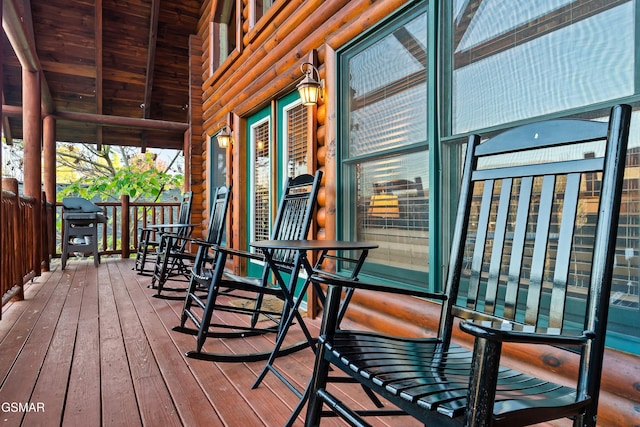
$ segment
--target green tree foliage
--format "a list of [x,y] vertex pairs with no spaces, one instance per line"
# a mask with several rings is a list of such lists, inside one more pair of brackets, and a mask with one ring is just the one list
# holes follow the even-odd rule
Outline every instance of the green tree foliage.
[[185,179],[182,174],[170,171],[173,164],[177,158],[177,154],[169,164],[161,160],[153,153],[139,153],[135,154],[134,149],[127,147],[113,147],[105,146],[99,151],[92,145],[62,144],[58,146],[57,164],[57,174],[60,182],[68,181],[68,185],[62,190],[58,192],[58,200],[70,196],[79,196],[87,199],[118,200],[121,195],[129,195],[133,201],[157,201],[163,191],[180,187]]

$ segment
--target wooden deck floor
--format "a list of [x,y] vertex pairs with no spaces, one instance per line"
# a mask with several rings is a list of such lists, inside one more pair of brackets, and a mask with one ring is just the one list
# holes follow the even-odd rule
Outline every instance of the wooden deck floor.
[[[184,353],[195,348],[194,336],[173,332],[183,302],[154,298],[148,286],[151,278],[134,274],[132,260],[107,259],[96,269],[91,261],[72,259],[63,272],[58,261],[53,264],[52,270],[25,287],[25,301],[10,303],[4,307],[0,324],[0,425],[5,426],[163,426],[279,426],[285,423],[297,402],[295,395],[271,373],[259,387],[252,391],[251,386],[265,362],[241,363],[216,363],[186,358]],[[312,350],[307,349],[280,359],[276,364],[302,389],[310,377],[313,361]],[[271,348],[273,337],[254,337],[249,339],[208,340],[205,347],[211,352],[224,346],[231,352],[246,352],[253,348],[264,350]],[[366,402],[364,395],[354,386],[345,386],[344,397]],[[396,420],[371,420],[377,425],[418,425],[404,417]],[[302,334],[298,327],[292,327],[290,340],[301,340]],[[307,323],[314,334],[318,332],[319,320],[311,320]],[[322,425],[343,425],[338,419],[331,419]],[[299,416],[296,425],[302,425],[304,420]]]

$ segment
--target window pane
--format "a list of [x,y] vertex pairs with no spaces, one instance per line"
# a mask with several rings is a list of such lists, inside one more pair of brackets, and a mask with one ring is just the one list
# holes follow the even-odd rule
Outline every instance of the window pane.
[[468,2],[457,0],[454,5],[453,40],[452,129],[454,134],[471,131],[632,95],[634,91],[634,56],[635,14],[633,2],[621,0],[608,2],[555,0],[511,3],[500,0],[485,0],[481,2]]
[[265,14],[268,9],[272,6],[273,0],[254,0],[255,10],[255,20],[256,22]]
[[253,214],[252,241],[268,239],[270,234],[270,182],[271,173],[270,150],[270,121],[264,121],[252,128],[252,148],[253,156],[252,160],[253,180]]
[[286,121],[285,144],[287,148],[287,158],[285,159],[286,169],[286,176],[291,178],[308,172],[307,139],[308,139],[307,112],[307,107],[301,104],[299,104],[286,110],[285,109]]
[[[607,344],[623,350],[638,354],[640,350],[640,330],[636,325],[640,325],[640,189],[640,111],[636,110],[632,115],[628,149],[627,154],[621,209],[619,220],[616,254],[616,261],[610,299],[610,305]],[[599,191],[601,183],[595,178],[586,192]]]
[[235,0],[218,0],[216,8],[217,12],[213,20],[210,25],[210,62],[211,72],[215,71],[236,48],[236,15]]
[[362,155],[426,141],[427,130],[425,109],[426,103],[426,64],[427,60],[426,43],[426,14],[423,14],[350,58],[348,62],[349,80],[349,100],[350,134],[348,152],[349,157]]
[[409,269],[420,272],[428,272],[428,206],[429,202],[428,179],[428,151],[389,157],[360,163],[357,168],[357,222],[355,239],[378,243],[380,247],[369,253],[367,261],[394,267]]

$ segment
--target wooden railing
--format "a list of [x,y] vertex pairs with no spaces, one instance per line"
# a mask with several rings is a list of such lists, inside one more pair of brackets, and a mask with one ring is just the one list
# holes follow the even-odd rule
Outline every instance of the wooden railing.
[[[11,299],[23,299],[23,285],[36,276],[40,275],[41,270],[48,268],[50,256],[48,240],[51,228],[49,219],[52,215],[52,207],[44,202],[39,207],[34,197],[19,196],[17,180],[3,180],[1,210],[0,257],[0,293],[3,305]],[[41,234],[37,235],[35,224],[38,209],[42,210],[39,214],[42,219]],[[37,252],[38,246],[33,242],[42,242],[41,251]]]
[[[17,181],[11,180],[8,184],[2,192],[0,223],[0,271],[0,294],[2,298],[2,305],[13,299],[23,299],[23,285],[48,268],[51,258],[60,257],[63,228],[63,210],[61,204],[52,205],[43,201],[40,215],[41,235],[36,237],[36,198],[19,195]],[[172,223],[178,219],[179,202],[152,203],[148,202],[130,202],[129,196],[122,196],[120,203],[114,202],[100,202],[95,204],[102,207],[108,219],[106,223],[99,224],[98,233],[98,249],[101,255],[119,255],[123,258],[128,258],[134,253],[138,243],[139,234],[138,230],[151,224]],[[40,252],[33,243],[38,241],[42,242]]]
[[[163,202],[159,203],[145,202],[131,202],[129,196],[123,195],[120,202],[98,202],[94,204],[102,207],[107,218],[107,222],[99,224],[98,231],[98,250],[101,255],[119,255],[123,258],[129,258],[138,246],[139,232],[138,230],[151,224],[170,223],[177,221],[178,216],[179,202]],[[56,206],[56,243],[55,256],[59,257],[61,253],[62,234],[63,208],[59,202]]]

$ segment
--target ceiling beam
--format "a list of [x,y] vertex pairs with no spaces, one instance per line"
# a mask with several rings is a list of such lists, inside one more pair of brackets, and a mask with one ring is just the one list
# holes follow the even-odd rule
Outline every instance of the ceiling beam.
[[[156,120],[97,114],[73,112],[64,112],[60,111],[51,115],[60,120],[77,121],[81,122],[113,127],[134,128],[150,130],[169,131],[179,131],[183,132],[189,128],[189,124],[185,123]],[[22,116],[22,107],[18,106],[2,105],[2,114],[8,116]]]
[[106,126],[129,128],[137,128],[150,130],[173,131],[181,131],[183,132],[189,128],[188,123],[183,123],[157,120],[134,118],[118,116],[104,115],[86,113],[68,112],[57,112],[54,116],[59,120],[78,121]]

